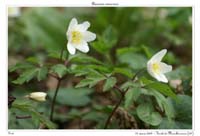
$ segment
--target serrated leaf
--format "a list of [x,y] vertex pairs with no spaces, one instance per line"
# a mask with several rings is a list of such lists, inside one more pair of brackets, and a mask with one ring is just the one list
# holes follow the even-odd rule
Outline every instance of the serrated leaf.
[[94,86],[99,82],[105,79],[105,77],[95,77],[97,78],[93,77],[87,77],[87,78],[83,80],[82,79],[80,83],[76,85],[76,88],[82,87],[89,86],[89,88],[90,88]]
[[67,72],[67,69],[65,65],[61,64],[56,64],[58,65],[54,65],[52,68],[51,66],[51,70],[57,74],[60,78],[64,76]]
[[106,77],[102,75],[98,72],[94,70],[91,69],[89,75],[84,79],[79,82],[75,87],[77,88],[82,87],[89,86],[89,88],[93,87],[94,86],[99,82],[105,79],[106,79]]
[[34,67],[35,66],[29,63],[18,63],[15,65],[10,67],[9,70],[11,72],[12,72],[19,69],[29,69]]
[[84,79],[80,81],[75,87],[76,88],[85,87],[89,85],[91,83],[89,82],[93,82],[89,79]]
[[103,91],[107,91],[113,87],[116,83],[117,81],[115,77],[111,77],[107,78],[105,83],[103,87]]
[[32,79],[37,75],[37,69],[35,68],[31,68],[33,69],[29,69],[23,72],[17,79],[13,81],[13,83],[18,84],[23,84],[24,82],[28,82]]

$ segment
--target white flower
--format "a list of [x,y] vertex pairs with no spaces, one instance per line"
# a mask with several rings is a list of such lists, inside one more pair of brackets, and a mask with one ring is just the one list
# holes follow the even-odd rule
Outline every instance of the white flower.
[[88,43],[86,43],[92,41],[96,39],[96,34],[95,34],[91,32],[86,30],[90,27],[90,23],[87,21],[83,22],[82,24],[78,24],[77,19],[75,18],[73,18],[70,23],[68,29],[66,33],[68,41],[67,46],[67,48],[70,54],[75,54],[76,50],[76,49],[81,51],[85,53],[87,53],[89,50]]
[[8,7],[8,16],[11,17],[18,17],[22,14],[21,13],[20,7]]
[[168,50],[164,49],[154,55],[147,63],[147,70],[150,75],[155,78],[159,81],[167,83],[168,81],[168,80],[164,74],[168,72],[172,71],[172,66],[170,65],[164,64],[166,63],[161,62],[162,58],[163,58],[167,51]]
[[28,97],[32,99],[37,101],[42,102],[46,100],[46,96],[47,94],[43,92],[32,92],[34,93],[30,93]]

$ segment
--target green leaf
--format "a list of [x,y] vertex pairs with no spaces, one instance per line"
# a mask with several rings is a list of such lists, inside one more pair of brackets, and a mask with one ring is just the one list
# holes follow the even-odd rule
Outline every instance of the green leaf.
[[11,72],[12,72],[19,69],[29,69],[34,67],[35,66],[29,63],[18,63],[15,65],[10,67],[9,70]]
[[40,81],[46,78],[46,77],[48,73],[48,71],[47,67],[40,67],[42,68],[38,68],[37,71],[38,72],[37,77],[38,81]]
[[51,70],[57,74],[60,78],[64,76],[67,72],[67,69],[65,65],[61,64],[56,64],[58,65],[54,65],[52,68],[51,66]]
[[48,71],[49,70],[45,67],[44,67],[36,68],[38,67],[34,67],[30,69],[26,69],[17,79],[13,81],[13,83],[18,84],[22,84],[26,82],[28,82],[34,78],[35,77],[37,77],[37,80],[40,81],[46,78]]
[[31,114],[32,118],[37,118],[39,121],[47,126],[47,128],[52,129],[54,129],[56,127],[54,123],[50,121],[47,117],[42,115],[38,112],[37,112],[33,106],[29,104],[25,103],[20,103],[22,102],[18,103],[16,100],[12,105],[12,108],[14,108],[25,112],[29,114]]
[[164,110],[166,115],[167,116],[169,120],[173,118],[174,118],[175,115],[173,114],[175,114],[174,111],[172,104],[160,93],[156,91],[152,90],[151,90],[156,99],[158,104],[162,111]]
[[145,89],[141,89],[141,93],[147,95],[154,96],[161,110],[161,111],[165,111],[165,113],[168,119],[171,120],[173,118],[174,118],[175,115],[173,107],[171,103],[172,102],[169,102],[167,98],[164,97],[161,93],[157,91],[152,89],[150,90]]
[[99,82],[107,78],[103,75],[102,75],[98,72],[94,70],[91,71],[90,69],[90,72],[88,76],[84,79],[79,82],[75,87],[78,88],[82,87],[89,86],[89,88],[93,87],[94,86]]
[[153,107],[152,105],[148,103],[143,103],[145,104],[141,104],[137,107],[136,111],[139,118],[146,123],[151,125],[153,126],[157,126],[162,122],[162,118],[160,114],[157,112],[153,111]]
[[[86,88],[74,89],[76,88],[60,88],[58,92],[58,93],[57,97],[56,102],[63,105],[74,106],[85,106],[90,103],[91,100],[89,96],[92,92],[93,90]],[[51,99],[53,98],[55,92],[50,90],[48,94]]]
[[113,74],[117,73],[121,74],[130,78],[132,78],[133,74],[130,68],[125,68],[115,67],[113,71]]
[[90,88],[94,86],[99,82],[105,79],[105,77],[95,77],[97,78],[93,77],[87,77],[87,78],[80,81],[80,83],[78,83],[75,87],[77,88],[84,87],[89,85],[89,89]]
[[141,92],[139,88],[130,88],[126,94],[125,95],[125,108],[131,107],[129,106],[134,102],[132,101],[137,101],[138,97],[140,96]]
[[38,119],[34,118],[22,119],[16,119],[16,115],[18,116],[22,115],[23,117],[23,115],[27,116],[25,115],[30,116],[26,114],[28,113],[26,112],[24,112],[20,110],[12,108],[10,108],[8,112],[9,115],[8,116],[9,119],[8,126],[9,129],[38,129],[39,123],[40,123]]
[[147,85],[155,82],[144,77],[142,77],[138,80],[141,80],[139,81],[143,83],[141,84]]
[[13,81],[13,83],[18,84],[23,84],[24,82],[28,82],[32,79],[35,78],[33,77],[37,75],[37,69],[36,68],[32,68],[30,69],[29,69],[23,72],[17,79]]
[[159,127],[161,129],[168,129],[172,128],[181,129],[191,129],[192,127],[192,98],[190,96],[184,95],[177,95],[178,102],[170,98],[168,98],[168,100],[172,105],[174,109],[175,113],[175,116],[173,120],[166,120],[168,119],[163,120]]
[[147,88],[154,89],[158,91],[167,96],[169,96],[175,99],[176,99],[176,95],[171,89],[168,85],[162,83],[156,82],[148,84],[144,87]]
[[105,83],[103,87],[103,91],[107,91],[113,87],[116,83],[117,81],[115,77],[111,77],[107,78]]
[[76,88],[85,87],[89,85],[91,85],[89,84],[93,81],[89,79],[84,79],[80,81],[75,87]]
[[76,76],[85,75],[87,74],[85,73],[89,73],[93,71],[92,70],[98,71],[102,73],[110,73],[112,72],[112,68],[108,66],[107,66],[92,64],[91,65],[89,64],[88,63],[86,68],[84,63],[84,65],[82,64],[80,65],[73,65],[70,70],[71,70],[70,72],[75,74]]
[[140,88],[141,86],[141,84],[139,83],[134,82],[131,80],[130,80],[126,82],[121,85],[121,89],[124,90],[128,89],[129,88]]

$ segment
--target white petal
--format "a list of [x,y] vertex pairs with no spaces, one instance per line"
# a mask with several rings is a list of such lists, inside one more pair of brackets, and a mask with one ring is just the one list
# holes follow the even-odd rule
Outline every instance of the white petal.
[[68,50],[70,54],[74,55],[76,51],[76,50],[72,44],[68,42],[67,47]]
[[152,70],[152,65],[149,61],[147,64],[147,70],[150,75],[155,78],[155,76]]
[[160,69],[161,73],[167,73],[171,71],[172,71],[172,66],[170,65],[168,65],[162,62],[160,62],[159,65],[160,65]]
[[165,83],[168,83],[168,80],[164,74],[156,74],[155,77],[157,80]]
[[86,31],[90,26],[90,23],[87,21],[83,22],[83,23],[78,25],[77,28],[78,30],[84,32],[82,31]]
[[85,31],[87,32],[84,32],[84,40],[88,42],[92,41],[96,39],[96,34],[93,33],[89,31]]
[[167,52],[167,51],[168,50],[164,49],[160,51],[153,56],[150,60],[150,62],[160,62],[164,56]]
[[[154,78],[158,80],[159,81],[166,83],[168,82],[168,80],[162,72],[165,70],[162,71],[158,74],[154,72],[152,68],[152,64],[150,63],[148,63],[147,68],[148,73]],[[160,64],[160,63],[159,62],[159,64]],[[162,64],[161,63],[161,65],[162,65]],[[168,69],[167,68],[167,70],[168,70]]]
[[70,32],[68,31],[70,31],[79,24],[78,23],[78,22],[76,18],[73,18],[70,22],[68,27],[67,34]]
[[74,46],[74,47],[82,52],[86,53],[90,50],[89,49],[87,42],[83,41],[81,44],[77,45]]

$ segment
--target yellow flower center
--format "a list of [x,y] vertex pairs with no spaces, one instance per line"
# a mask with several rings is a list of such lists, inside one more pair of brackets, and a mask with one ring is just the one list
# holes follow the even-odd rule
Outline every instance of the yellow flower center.
[[160,74],[160,65],[158,63],[154,63],[152,66],[152,68],[153,72],[158,74],[159,72]]
[[81,41],[83,37],[82,34],[78,31],[72,31],[71,35],[72,33],[72,38],[71,42],[74,44],[80,44]]

